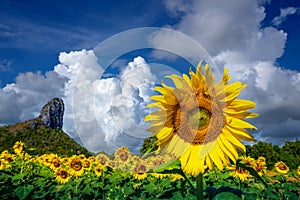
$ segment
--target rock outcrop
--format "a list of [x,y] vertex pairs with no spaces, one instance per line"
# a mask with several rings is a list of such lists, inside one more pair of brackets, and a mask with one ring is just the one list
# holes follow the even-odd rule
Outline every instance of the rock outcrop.
[[39,126],[42,126],[50,128],[58,128],[62,129],[63,124],[64,106],[63,100],[59,98],[55,98],[51,100],[46,104],[45,104],[41,110],[39,117],[38,117],[34,119],[30,120],[27,121],[30,127],[37,129]]
[[44,126],[51,128],[59,128],[61,129],[63,125],[64,106],[63,100],[59,98],[54,98],[45,105],[43,107],[40,113],[39,119],[41,120]]
[[85,148],[81,146],[73,139],[66,133],[62,129],[63,125],[64,105],[63,100],[58,98],[54,98],[45,104],[42,108],[40,114],[37,118],[32,119],[22,122],[5,126],[0,126],[0,152],[8,149],[12,149],[13,145],[18,141],[23,141],[26,145],[27,149],[34,148],[29,154],[36,155],[42,155],[50,152],[56,154],[60,155],[69,156],[76,154],[83,154],[87,156],[93,155]]

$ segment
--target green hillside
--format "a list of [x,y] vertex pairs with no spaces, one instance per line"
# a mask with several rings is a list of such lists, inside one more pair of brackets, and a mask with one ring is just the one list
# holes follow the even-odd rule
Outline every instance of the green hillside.
[[89,151],[81,146],[77,143],[64,132],[58,128],[53,129],[42,126],[35,128],[30,127],[27,123],[18,123],[18,124],[0,127],[0,141],[1,143],[0,148],[0,152],[7,150],[13,152],[12,148],[16,141],[22,141],[26,146],[27,152],[33,155],[39,155],[47,153],[54,153],[63,156],[70,156],[76,154],[84,154],[87,156],[93,155]]

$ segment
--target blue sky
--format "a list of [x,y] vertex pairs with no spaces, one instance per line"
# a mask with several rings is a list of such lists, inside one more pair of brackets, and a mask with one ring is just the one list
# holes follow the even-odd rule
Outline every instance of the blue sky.
[[[113,35],[129,29],[147,26],[161,27],[167,25],[172,25],[177,23],[180,17],[171,16],[166,9],[163,1],[111,1],[107,0],[101,1],[75,1],[73,4],[68,1],[15,1],[5,0],[1,2],[0,13],[0,60],[7,69],[2,69],[0,74],[1,86],[13,82],[18,73],[22,72],[39,70],[43,72],[51,69],[57,62],[57,57],[60,51],[67,51],[93,48],[100,42]],[[300,30],[300,15],[296,14],[287,17],[286,21],[278,27],[288,33],[288,37],[284,55],[277,59],[279,65],[287,68],[299,70],[300,66],[297,59],[300,42],[299,34]],[[280,8],[293,7],[299,7],[300,3],[296,0],[287,1],[283,0],[277,0],[265,4],[266,16],[262,22],[262,26],[267,26],[272,25],[272,20],[280,14]]]
[[[68,95],[74,76],[69,72],[76,68],[79,58],[83,59],[87,56],[92,56],[91,50],[106,39],[126,30],[143,27],[166,27],[185,34],[201,44],[207,51],[219,68],[227,67],[236,81],[242,81],[248,84],[248,91],[242,95],[259,103],[257,110],[261,115],[260,119],[255,122],[261,130],[255,135],[259,139],[279,144],[283,141],[295,139],[299,133],[300,110],[294,109],[300,95],[300,65],[298,61],[300,41],[300,2],[296,0],[287,1],[283,0],[266,1],[262,0],[249,0],[241,2],[237,0],[230,0],[225,4],[221,0],[203,1],[192,0],[138,1],[134,0],[124,1],[63,1],[16,1],[2,0],[0,10],[0,107],[1,113],[13,113],[0,117],[0,124],[8,124],[28,119],[37,115],[41,105],[51,98],[57,96],[63,98],[66,103],[71,100]],[[155,80],[144,64],[154,62],[166,65],[173,65],[178,71],[180,66],[189,64],[184,59],[170,56],[152,49],[131,52],[121,57],[119,61],[114,63],[118,68],[112,67],[105,72],[107,77],[114,77],[101,82],[95,79],[93,84],[98,83],[101,87],[109,82],[111,86],[115,86],[114,96],[127,96],[117,84],[130,85],[138,91],[139,95],[129,97],[145,104],[147,96],[141,82],[129,82],[123,78],[130,69],[128,62],[133,61],[132,66],[142,66],[142,73],[151,80]],[[66,121],[64,129],[73,137],[79,139],[78,133],[71,129],[75,122]],[[161,35],[163,39],[156,42],[161,43],[168,43],[175,49],[178,42],[171,37]],[[137,125],[145,113],[141,112],[130,116]],[[106,99],[101,99],[108,109],[104,112],[112,111],[115,107]],[[111,132],[111,139],[114,132],[125,131],[123,125],[119,124],[120,128],[116,130],[101,129]],[[72,121],[72,109],[67,111],[66,118]],[[140,142],[133,139],[129,143],[133,146]],[[138,107],[127,107],[128,113],[132,109],[142,109]],[[104,126],[102,120],[106,121],[100,117],[97,121]],[[91,145],[90,149],[97,148]],[[35,84],[41,84],[38,88]],[[90,141],[86,141],[87,147]],[[143,57],[135,60],[139,56]]]

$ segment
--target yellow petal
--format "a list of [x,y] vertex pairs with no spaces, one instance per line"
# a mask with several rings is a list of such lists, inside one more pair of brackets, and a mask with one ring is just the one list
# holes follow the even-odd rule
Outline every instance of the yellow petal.
[[226,147],[223,143],[220,137],[218,140],[218,144],[224,153],[233,161],[235,161],[236,160],[234,154],[227,148]]
[[205,80],[209,89],[213,88],[215,80],[214,81],[214,77],[210,68],[208,64],[206,64],[204,70],[204,72]]
[[230,126],[236,128],[246,128],[253,129],[257,130],[257,128],[251,124],[241,119],[236,118],[232,118],[227,116],[226,119],[226,123]]
[[224,136],[226,137],[228,141],[229,141],[235,146],[239,148],[245,152],[246,150],[246,149],[243,143],[233,135],[231,133],[228,129],[224,128],[223,131]]
[[243,129],[236,129],[229,126],[225,127],[228,129],[229,129],[230,132],[239,138],[243,140],[249,141],[253,141],[254,140],[252,135],[247,131]]
[[256,103],[252,101],[248,100],[238,99],[233,100],[235,101],[229,102],[231,103],[227,105],[227,108],[236,110],[237,111],[246,110],[254,108],[256,105]]

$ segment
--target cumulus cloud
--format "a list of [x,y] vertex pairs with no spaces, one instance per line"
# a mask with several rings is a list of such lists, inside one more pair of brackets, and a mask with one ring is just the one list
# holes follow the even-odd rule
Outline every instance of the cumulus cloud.
[[273,25],[278,26],[279,26],[286,20],[288,15],[292,15],[296,13],[298,8],[292,7],[288,7],[286,8],[280,9],[280,15],[275,17],[272,21]]
[[50,71],[46,72],[43,76],[40,71],[33,73],[35,72],[20,73],[16,78],[16,83],[8,84],[4,87],[0,89],[0,113],[2,113],[0,116],[0,124],[6,124],[13,123],[26,120],[32,118],[37,117],[42,106],[44,104],[48,101],[54,97],[62,97],[64,88],[65,78],[59,76],[56,72]]
[[[258,139],[276,143],[281,143],[285,141],[294,139],[299,135],[300,125],[300,114],[295,107],[300,94],[299,76],[300,72],[285,69],[281,67],[276,63],[276,59],[280,57],[284,54],[284,50],[287,39],[287,33],[272,27],[261,27],[261,22],[265,16],[265,10],[263,6],[264,1],[255,1],[249,0],[245,1],[231,0],[226,2],[226,4],[219,0],[205,1],[190,1],[186,2],[179,0],[166,0],[166,7],[169,11],[171,15],[180,19],[178,23],[169,27],[174,28],[194,38],[207,49],[213,60],[221,71],[223,67],[229,68],[229,72],[233,77],[232,81],[242,81],[248,84],[248,88],[241,94],[241,98],[251,99],[257,102],[257,108],[254,110],[259,113],[260,117],[252,121],[260,128],[260,132],[255,135]],[[280,24],[288,15],[296,12],[295,8],[281,9],[281,15],[274,19],[272,23]],[[175,42],[171,36],[166,37],[161,33],[158,38],[162,41]]]
[[[172,27],[177,30],[186,34],[197,40],[210,54],[214,55],[224,50],[243,49],[246,44],[248,39],[252,36],[253,33],[259,29],[259,23],[265,16],[264,7],[258,5],[256,1],[248,0],[242,2],[235,0],[230,0],[225,3],[221,0],[203,1],[188,1],[189,3],[179,0],[166,0],[166,6],[172,14],[180,15],[180,22]],[[177,41],[172,41],[173,45]]]
[[79,138],[85,147],[94,152],[104,150],[111,153],[117,148],[124,145],[128,146],[133,152],[138,152],[144,139],[148,136],[145,131],[146,124],[143,122],[143,118],[146,114],[147,110],[145,108],[151,94],[151,88],[156,80],[156,76],[152,74],[149,66],[142,57],[137,57],[124,68],[119,75],[110,78],[100,77],[104,70],[97,62],[97,57],[93,51],[80,51],[60,54],[59,59],[61,63],[55,67],[55,71],[60,75],[68,78],[68,82],[66,83],[64,100],[66,104],[66,115],[64,119],[64,128],[66,132],[71,133],[73,138]]

